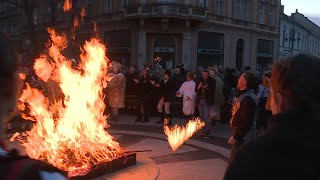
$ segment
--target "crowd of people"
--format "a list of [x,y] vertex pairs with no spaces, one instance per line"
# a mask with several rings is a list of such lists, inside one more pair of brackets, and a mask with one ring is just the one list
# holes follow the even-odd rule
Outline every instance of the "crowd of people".
[[[297,54],[275,63],[271,72],[264,72],[260,79],[260,73],[254,72],[247,68],[242,72],[231,69],[224,69],[220,66],[213,66],[206,69],[199,67],[195,73],[185,70],[181,64],[174,69],[164,69],[156,64],[151,66],[146,64],[140,69],[132,65],[127,69],[122,65],[116,62],[112,62],[112,69],[108,76],[112,77],[106,90],[106,101],[110,108],[110,121],[119,121],[119,109],[126,107],[126,100],[131,98],[136,100],[137,121],[148,122],[153,109],[160,118],[158,123],[162,123],[166,118],[171,125],[172,104],[177,101],[182,101],[181,110],[186,117],[200,116],[202,120],[206,121],[206,125],[201,134],[207,137],[215,126],[215,121],[225,118],[220,111],[223,105],[231,105],[230,116],[227,121],[231,123],[232,133],[228,141],[231,146],[231,156],[229,165],[224,176],[225,180],[238,179],[320,179],[319,163],[320,159],[320,110],[320,84],[319,80],[320,74],[320,58],[309,54]],[[20,156],[16,150],[10,151],[6,148],[3,138],[4,123],[11,119],[16,110],[19,85],[15,53],[7,38],[0,34],[0,172],[0,179],[66,179],[60,170],[45,163]]]
[[[114,118],[113,104],[114,99],[121,99],[121,103],[119,103],[119,108],[125,107],[125,110],[136,112],[137,117],[135,121],[148,122],[151,115],[160,117],[158,123],[163,123],[166,118],[170,125],[173,115],[190,119],[195,116],[199,116],[202,120],[206,122],[206,126],[200,134],[205,137],[209,136],[211,131],[215,126],[217,121],[229,122],[232,117],[232,107],[237,96],[243,92],[238,81],[245,78],[250,78],[250,86],[249,88],[255,104],[250,106],[248,110],[253,112],[252,117],[255,121],[254,123],[256,128],[257,134],[261,134],[267,127],[267,121],[271,116],[271,112],[267,102],[270,92],[268,82],[270,75],[270,71],[266,71],[262,73],[252,71],[247,67],[242,71],[227,68],[223,69],[222,66],[213,65],[206,69],[202,67],[198,67],[196,72],[185,70],[184,65],[178,64],[175,69],[166,69],[155,62],[151,65],[146,63],[140,68],[133,65],[128,67],[122,65],[116,62],[112,62],[113,67],[110,71],[110,75],[119,74],[118,78],[114,78],[108,83],[113,86],[107,92],[111,98],[105,100],[111,108],[111,112],[110,120],[118,121],[118,118]],[[121,76],[121,84],[117,84],[118,86],[114,86],[115,82],[119,82]],[[111,89],[121,89],[121,91],[115,91]],[[240,76],[244,73],[245,76]]]

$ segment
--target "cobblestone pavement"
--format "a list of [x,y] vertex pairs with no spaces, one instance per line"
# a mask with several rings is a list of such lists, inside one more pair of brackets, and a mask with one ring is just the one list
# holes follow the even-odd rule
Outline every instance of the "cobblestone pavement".
[[[178,151],[174,152],[171,149],[166,139],[162,126],[155,123],[159,118],[151,118],[149,123],[135,123],[135,116],[126,115],[122,115],[119,122],[110,122],[110,126],[107,130],[122,146],[132,151],[147,150],[153,150],[149,152],[141,152],[140,154],[149,158],[152,159],[159,169],[159,175],[157,179],[161,180],[180,179],[187,179],[218,180],[223,178],[223,175],[228,164],[229,152],[229,146],[227,143],[227,139],[231,132],[228,126],[218,123],[216,129],[211,133],[211,137],[207,139],[197,135],[185,143]],[[179,124],[185,124],[187,120],[174,118],[172,122]],[[14,143],[9,146],[19,148],[18,143]]]

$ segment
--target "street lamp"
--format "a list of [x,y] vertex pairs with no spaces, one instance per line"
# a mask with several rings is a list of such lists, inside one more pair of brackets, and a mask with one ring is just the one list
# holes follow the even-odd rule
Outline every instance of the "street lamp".
[[[300,32],[296,32],[298,31],[293,27],[289,30],[288,34],[285,35],[285,40],[287,43],[288,39],[290,43],[291,40],[291,54],[293,54],[294,42],[297,41],[298,41],[298,45],[301,39],[301,34]],[[297,38],[296,35],[296,34],[298,34]],[[289,38],[288,37],[289,35]]]

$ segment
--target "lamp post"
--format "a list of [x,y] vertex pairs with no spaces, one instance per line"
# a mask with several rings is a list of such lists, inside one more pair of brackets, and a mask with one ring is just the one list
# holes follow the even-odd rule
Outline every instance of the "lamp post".
[[[298,32],[293,26],[289,31],[287,35],[286,33],[285,40],[286,41],[290,40],[288,41],[290,42],[291,40],[291,54],[293,54],[294,45],[295,41],[298,41],[298,43],[301,39],[300,35],[301,35],[300,31],[299,34]],[[298,34],[298,35],[296,38],[296,34]],[[289,35],[289,39],[288,37]]]

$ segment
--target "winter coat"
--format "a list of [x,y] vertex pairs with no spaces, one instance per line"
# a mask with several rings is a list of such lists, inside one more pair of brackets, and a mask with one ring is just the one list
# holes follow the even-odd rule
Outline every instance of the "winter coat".
[[[201,99],[206,99],[208,105],[210,106],[214,105],[215,99],[216,81],[214,78],[210,77],[208,77],[207,80],[205,80],[202,78],[198,81],[196,85],[197,101],[199,101]],[[206,84],[209,86],[206,88],[202,88],[202,86],[199,90],[198,87],[201,82]]]
[[320,176],[320,165],[319,167],[320,158],[319,127],[316,123],[319,119],[312,121],[309,113],[296,111],[282,113],[274,116],[271,122],[271,126],[264,135],[244,145],[237,153],[233,161],[229,165],[226,171],[224,179],[227,180],[281,180],[285,179],[296,180],[319,180]]
[[145,103],[146,101],[150,103],[151,103],[153,88],[153,86],[150,81],[150,78],[146,77],[148,78],[141,77],[139,80],[139,83],[137,85],[137,98],[139,103]]
[[194,81],[189,81],[191,82],[185,81],[181,86],[178,92],[180,92],[180,96],[183,96],[183,107],[182,109],[184,114],[187,115],[193,115],[195,111],[196,98],[196,94],[195,90],[196,84]]
[[215,101],[214,105],[218,108],[222,107],[224,105],[225,101],[224,92],[223,94],[224,84],[221,78],[219,77],[214,78],[216,79],[216,84],[215,97]]
[[246,90],[239,92],[239,94],[234,100],[232,108],[232,116],[230,121],[231,127],[233,131],[232,135],[236,141],[240,143],[244,141],[246,137],[248,137],[249,133],[253,131],[254,125],[256,108],[257,104],[256,103],[256,99],[255,95],[247,90]]
[[160,95],[163,99],[164,97],[164,102],[169,102],[173,101],[176,91],[175,90],[175,85],[172,79],[169,79],[166,83],[163,79],[160,83]]
[[108,84],[107,87],[107,97],[109,104],[110,107],[117,108],[124,108],[125,106],[125,94],[126,80],[125,76],[121,73],[115,74],[114,73],[110,73],[109,76],[113,78],[111,80]]

